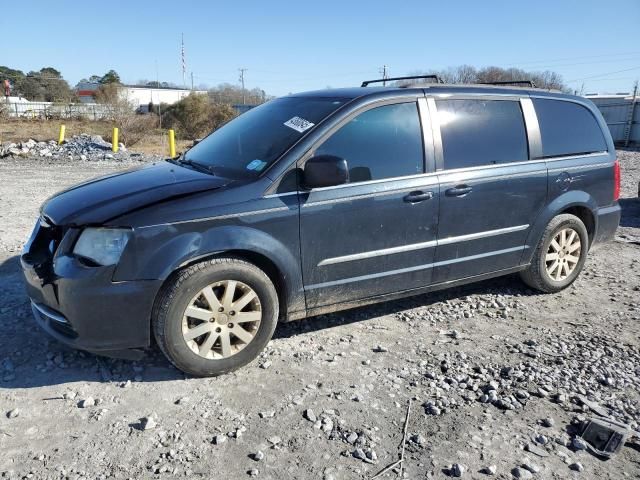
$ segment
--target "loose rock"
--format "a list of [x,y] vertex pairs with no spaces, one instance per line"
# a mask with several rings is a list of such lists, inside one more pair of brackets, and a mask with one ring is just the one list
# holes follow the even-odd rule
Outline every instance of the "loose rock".
[[12,419],[17,417],[20,416],[21,412],[20,409],[17,408],[10,411],[6,413],[7,418]]
[[87,408],[92,407],[96,405],[96,400],[92,397],[88,397],[84,399],[83,399],[78,403],[78,407],[81,408]]
[[154,429],[157,425],[157,424],[153,417],[145,417],[141,419],[141,424],[142,430],[147,430]]

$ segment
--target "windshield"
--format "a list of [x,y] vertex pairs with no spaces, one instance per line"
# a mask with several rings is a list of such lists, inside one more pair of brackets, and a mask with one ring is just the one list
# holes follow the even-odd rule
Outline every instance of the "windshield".
[[270,101],[241,115],[214,132],[185,153],[184,160],[203,165],[216,175],[233,178],[256,177],[277,159],[314,126],[346,102],[347,99],[307,97],[285,97]]

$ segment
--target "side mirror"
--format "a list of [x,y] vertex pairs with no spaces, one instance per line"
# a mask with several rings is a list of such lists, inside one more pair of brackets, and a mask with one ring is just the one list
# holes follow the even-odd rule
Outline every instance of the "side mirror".
[[303,177],[304,186],[310,189],[339,185],[344,184],[349,182],[349,171],[347,161],[342,158],[330,155],[319,155],[311,158],[305,163]]

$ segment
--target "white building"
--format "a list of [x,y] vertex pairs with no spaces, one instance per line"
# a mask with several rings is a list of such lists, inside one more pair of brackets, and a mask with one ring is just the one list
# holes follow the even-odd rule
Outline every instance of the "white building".
[[176,103],[191,93],[202,94],[207,94],[207,91],[199,90],[194,90],[174,88],[159,88],[136,86],[130,86],[126,85],[121,87],[120,92],[122,96],[135,105],[142,111],[148,108],[149,103],[156,105],[163,103],[170,104]]
[[[169,104],[176,103],[193,92],[199,94],[207,94],[206,90],[193,90],[170,87],[159,87],[128,85],[121,85],[119,88],[120,95],[125,98],[135,106],[138,111],[147,111],[149,104],[158,105],[162,103]],[[96,83],[83,83],[78,86],[77,92],[81,102],[86,103],[95,103],[94,95],[100,85]]]

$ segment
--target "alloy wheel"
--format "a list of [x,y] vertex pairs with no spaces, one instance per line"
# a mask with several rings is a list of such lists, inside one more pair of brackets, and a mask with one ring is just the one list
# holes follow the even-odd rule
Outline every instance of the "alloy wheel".
[[545,257],[546,271],[550,278],[555,281],[562,281],[569,277],[578,265],[581,254],[581,242],[579,234],[573,229],[568,227],[561,230],[554,236],[549,246]]
[[256,337],[262,316],[262,307],[257,293],[249,286],[239,281],[233,280],[225,280],[208,285],[192,298],[183,315],[182,326],[183,338],[191,350],[198,355],[207,359],[221,359],[231,357],[246,347]]

